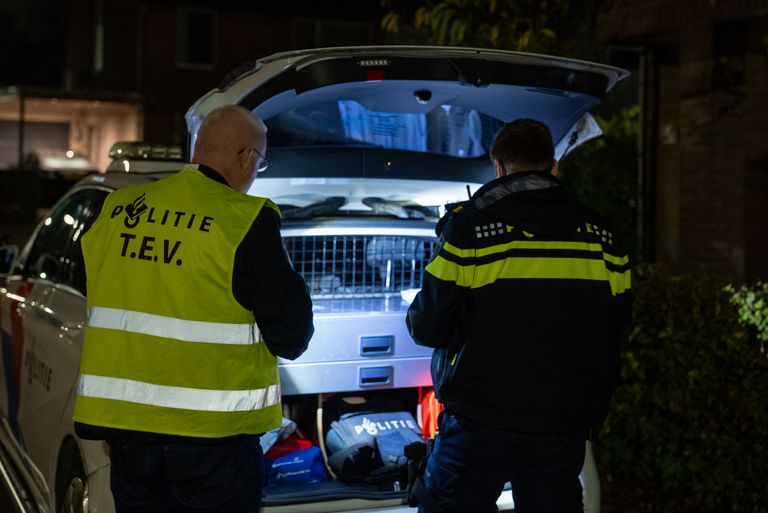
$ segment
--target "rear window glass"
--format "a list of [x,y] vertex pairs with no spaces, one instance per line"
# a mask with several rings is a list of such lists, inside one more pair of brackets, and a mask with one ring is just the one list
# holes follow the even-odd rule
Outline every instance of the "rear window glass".
[[504,123],[474,110],[452,105],[442,105],[427,113],[389,112],[372,111],[353,99],[318,103],[295,108],[266,120],[270,147],[342,145],[378,147],[472,158],[487,155],[495,133]]

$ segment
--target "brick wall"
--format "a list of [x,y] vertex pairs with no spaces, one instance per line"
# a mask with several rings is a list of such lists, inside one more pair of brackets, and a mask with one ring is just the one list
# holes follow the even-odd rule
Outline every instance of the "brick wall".
[[768,54],[765,39],[768,34],[768,2],[750,0],[716,1],[713,6],[708,0],[683,0],[672,2],[661,0],[616,1],[611,11],[602,17],[599,33],[602,40],[614,43],[641,44],[653,55],[667,54],[672,47],[675,59],[650,59],[652,70],[647,70],[654,78],[645,108],[654,110],[648,132],[654,135],[647,149],[652,164],[655,199],[655,259],[682,267],[705,265],[714,270],[725,280],[768,278],[768,101]]
[[646,41],[651,37],[677,31],[691,21],[706,19],[719,22],[768,16],[768,2],[763,0],[615,0],[611,4],[610,10],[602,15],[598,28],[598,39],[604,41]]

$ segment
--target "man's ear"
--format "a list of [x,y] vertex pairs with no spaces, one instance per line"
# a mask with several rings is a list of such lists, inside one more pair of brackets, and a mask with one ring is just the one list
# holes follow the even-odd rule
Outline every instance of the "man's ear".
[[241,170],[243,174],[247,174],[251,156],[251,150],[246,150],[241,153],[239,163]]
[[558,173],[559,165],[559,163],[557,159],[553,159],[553,164],[551,170],[551,172],[552,176],[556,177]]
[[506,172],[503,165],[500,160],[497,159],[493,161],[496,174],[496,178],[499,178],[506,175]]

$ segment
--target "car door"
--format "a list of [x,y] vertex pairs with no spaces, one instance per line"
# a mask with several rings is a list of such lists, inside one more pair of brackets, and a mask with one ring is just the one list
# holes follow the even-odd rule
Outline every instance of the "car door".
[[53,511],[51,494],[40,472],[14,438],[8,423],[3,419],[0,423],[0,511],[11,513],[49,513]]
[[79,246],[81,236],[94,220],[108,192],[105,188],[85,187],[73,191],[54,206],[49,216],[41,223],[22,254],[14,276],[8,280],[8,289],[15,291],[16,298],[9,298],[12,346],[15,350],[14,357],[21,362],[17,372],[18,404],[15,418],[9,416],[30,456],[46,475],[50,475],[64,433],[71,430],[71,403],[78,371],[82,342],[82,331],[86,318],[86,305],[84,293],[84,268]]

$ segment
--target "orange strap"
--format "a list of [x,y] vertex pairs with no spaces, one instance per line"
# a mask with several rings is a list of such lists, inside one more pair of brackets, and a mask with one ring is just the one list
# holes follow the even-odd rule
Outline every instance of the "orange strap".
[[420,401],[421,405],[422,423],[422,433],[427,438],[431,438],[437,433],[438,429],[437,421],[439,414],[443,409],[443,405],[435,398],[434,390],[429,389],[429,391],[423,395]]

